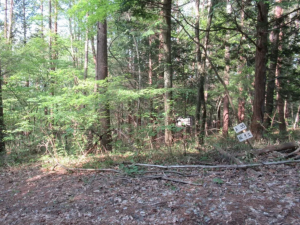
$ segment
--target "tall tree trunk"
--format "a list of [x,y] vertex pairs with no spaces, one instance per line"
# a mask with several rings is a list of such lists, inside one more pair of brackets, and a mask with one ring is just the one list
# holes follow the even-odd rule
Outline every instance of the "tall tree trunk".
[[[275,28],[272,32],[270,36],[270,40],[272,45],[271,49],[269,73],[268,78],[266,96],[266,112],[265,116],[264,125],[266,129],[270,128],[271,122],[274,106],[274,99],[275,81],[275,77],[278,59],[278,55],[279,39],[280,28],[279,28],[282,22],[283,21],[278,19],[282,16],[282,9],[279,5],[275,7],[275,18],[276,16]],[[282,0],[276,0],[279,4]]]
[[44,9],[43,4],[44,6],[44,0],[41,0],[40,6],[41,14],[41,38],[44,38]]
[[[223,127],[222,131],[223,137],[227,137],[228,136],[229,118],[229,98],[225,92],[225,95],[223,99]],[[228,41],[230,38],[230,37],[229,33],[226,34],[225,53],[225,62],[224,81],[225,85],[228,86],[229,84],[229,80],[230,62],[230,51],[229,53],[230,47]],[[231,5],[229,1],[230,0],[227,0],[226,10],[227,14],[230,14],[232,10],[231,9]]]
[[[48,19],[49,32],[52,33],[52,0],[49,0],[49,21]],[[49,54],[50,68],[54,67],[52,65],[53,62],[52,61],[52,36],[50,33],[49,38]]]
[[[108,64],[107,41],[107,23],[105,19],[103,22],[98,22],[97,43],[97,63],[96,80],[105,80],[108,76]],[[102,146],[105,150],[110,151],[112,150],[111,140],[112,142],[112,140],[110,128],[110,115],[109,104],[108,102],[104,102],[100,105],[99,109],[102,140],[101,141]],[[101,90],[100,94],[103,94],[103,88],[101,88]]]
[[172,133],[170,127],[171,123],[172,125],[171,118],[171,103],[172,94],[170,90],[168,89],[172,88],[172,82],[171,49],[171,14],[172,0],[162,0],[163,8],[162,10],[163,18],[162,39],[163,43],[163,52],[164,74],[164,89],[165,87],[164,101],[165,123],[164,122],[165,128],[165,142],[168,146],[171,145],[172,141]]
[[91,38],[91,42],[90,40],[91,44],[92,52],[94,64],[96,69],[97,67],[97,60],[95,46],[94,41],[94,37],[92,34]]
[[[89,33],[89,29],[87,26],[86,30],[85,41],[85,51],[84,66],[84,80],[86,80],[88,75],[88,53],[89,39],[88,37]],[[88,14],[86,15],[87,17],[88,19]]]
[[5,135],[5,126],[4,119],[3,102],[3,93],[2,88],[3,80],[1,64],[1,58],[0,60],[0,154],[5,154],[5,143],[4,139]]
[[10,43],[11,45],[12,41],[12,37],[13,21],[13,15],[14,5],[14,1],[12,0],[10,2],[10,14],[9,23],[8,32],[8,36],[7,43]]
[[282,135],[286,134],[286,127],[284,107],[284,100],[281,95],[282,81],[283,80],[277,78],[280,78],[281,70],[281,60],[282,59],[278,58],[278,61],[276,69],[276,73],[277,81],[276,79],[277,93],[277,102],[279,121],[279,130]]
[[267,53],[268,23],[268,15],[269,5],[266,1],[260,0],[257,4],[258,13],[257,22],[257,39],[256,44],[255,67],[255,79],[254,86],[255,94],[254,92],[253,112],[251,125],[251,129],[254,139],[257,140],[261,139],[263,135],[263,124],[264,112],[265,94],[266,72],[267,57]]
[[4,11],[4,38],[6,41],[8,32],[7,16],[8,4],[8,0],[5,0],[5,4],[4,8],[5,6]]
[[[206,60],[206,56],[201,57],[201,52],[199,55],[200,49],[200,45],[199,30],[197,34],[197,27],[199,27],[199,19],[196,22],[195,37],[197,45],[196,48],[199,50],[196,50],[197,58],[197,63],[198,83],[196,113],[196,135],[198,135],[198,144],[203,144],[204,142],[205,131],[206,117],[206,112],[205,89],[205,80]],[[206,30],[211,30],[210,29],[213,16],[213,8],[216,0],[212,0],[211,3],[208,15],[208,20],[206,28]],[[204,46],[207,51],[209,40],[209,36],[210,32],[208,31],[207,31],[204,40]],[[198,19],[199,17],[200,19],[199,5],[199,1],[197,0],[196,3],[196,15]]]
[[23,3],[23,36],[24,40],[23,41],[24,45],[26,44],[27,40],[27,30],[26,15],[26,7],[25,0],[23,0],[22,5]]
[[[244,121],[245,115],[245,105],[246,101],[244,96],[243,95],[243,91],[246,91],[244,87],[243,83],[242,81],[239,85],[239,91],[240,95],[238,99],[238,123],[240,123]],[[243,46],[246,39],[244,35],[242,35],[241,40],[241,51],[239,52],[240,58],[239,56],[238,74],[242,75],[241,76],[241,80],[245,79],[245,75],[243,73],[243,68],[245,67],[246,63],[246,59],[244,56],[244,49],[243,51],[244,46]],[[241,28],[245,27],[244,26],[245,14],[245,8],[248,3],[249,0],[244,0],[242,1],[241,16]]]
[[[152,49],[153,37],[155,36],[150,35],[149,38],[149,48],[148,65],[148,82],[150,88],[153,84],[153,71],[152,54]],[[154,102],[152,98],[150,98],[149,108],[150,112],[150,123],[152,127],[152,132],[155,133],[155,117],[154,106]],[[155,140],[157,136],[153,134],[151,136],[151,145],[154,140],[155,142]]]

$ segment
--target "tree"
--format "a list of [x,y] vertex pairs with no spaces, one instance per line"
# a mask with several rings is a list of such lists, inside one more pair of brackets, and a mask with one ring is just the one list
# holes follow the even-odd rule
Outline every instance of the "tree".
[[255,140],[258,140],[262,138],[263,132],[264,107],[265,101],[265,95],[266,73],[267,60],[268,30],[268,17],[269,3],[265,1],[260,0],[257,4],[257,9],[258,13],[257,18],[257,29],[256,33],[257,37],[256,42],[255,67],[255,74],[254,93],[253,112],[251,124],[251,130]]
[[3,91],[2,87],[3,83],[3,75],[1,63],[1,56],[0,58],[0,154],[3,153],[5,153],[5,143],[4,139],[5,135],[5,126],[4,119],[3,102]]
[[[98,22],[97,27],[98,30],[97,35],[97,63],[96,80],[104,80],[108,77],[108,73],[107,42],[107,23],[105,19],[104,21]],[[109,104],[108,102],[104,102],[100,104],[99,109],[100,123],[102,140],[101,141],[102,146],[104,149],[109,151],[112,150],[111,142],[110,113]],[[105,88],[101,89],[99,89],[100,94],[104,94],[105,92]]]
[[172,141],[172,133],[170,127],[172,123],[171,120],[171,103],[172,95],[169,89],[172,88],[172,72],[171,49],[171,14],[172,0],[162,0],[163,7],[162,8],[162,17],[163,19],[161,35],[162,34],[163,55],[164,71],[164,85],[165,91],[164,98],[165,128],[165,142],[167,145],[171,145]]
[[[266,96],[266,114],[264,122],[265,128],[269,128],[271,124],[272,115],[274,107],[274,95],[275,85],[276,73],[278,62],[279,40],[280,26],[282,22],[281,16],[282,14],[282,10],[281,8],[278,4],[275,8],[275,17],[276,19],[274,28],[271,33],[270,36],[271,47],[270,60],[270,64],[268,78]],[[281,2],[281,0],[277,0],[276,2]]]
[[[228,32],[226,35],[225,46],[225,62],[224,81],[225,85],[229,86],[229,81],[230,63],[230,51],[229,40],[230,36]],[[225,92],[225,95],[223,99],[223,127],[222,132],[224,137],[226,137],[228,136],[229,118],[229,97]],[[231,9],[231,5],[229,0],[227,0],[226,10],[227,14],[230,14],[232,10]]]

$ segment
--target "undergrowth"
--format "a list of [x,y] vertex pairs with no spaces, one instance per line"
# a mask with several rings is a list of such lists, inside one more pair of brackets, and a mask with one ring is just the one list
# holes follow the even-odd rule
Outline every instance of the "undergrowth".
[[[163,145],[157,148],[141,147],[137,148],[121,147],[110,152],[91,154],[85,156],[80,152],[73,151],[69,152],[62,152],[62,154],[55,154],[49,150],[39,151],[33,151],[27,148],[11,149],[6,155],[0,156],[0,168],[9,167],[27,166],[39,164],[46,169],[52,169],[58,162],[68,167],[101,169],[106,168],[113,168],[125,170],[127,168],[121,166],[129,163],[168,164],[211,164],[222,163],[225,161],[223,156],[216,150],[216,147],[223,149],[230,154],[237,155],[240,153],[245,153],[241,160],[248,163],[253,162],[252,155],[247,153],[252,148],[245,143],[241,143],[235,138],[235,134],[230,134],[228,138],[224,138],[220,135],[209,136],[205,140],[205,144],[198,149],[194,141],[177,141],[171,148]],[[286,134],[285,139],[275,132],[268,134],[264,140],[255,143],[251,142],[256,148],[260,148],[270,144],[276,144],[281,141],[278,139],[283,139],[283,142],[298,140],[299,134],[299,130],[295,131],[290,131]],[[137,171],[123,171],[126,173],[134,173]],[[130,170],[134,170],[133,166]]]

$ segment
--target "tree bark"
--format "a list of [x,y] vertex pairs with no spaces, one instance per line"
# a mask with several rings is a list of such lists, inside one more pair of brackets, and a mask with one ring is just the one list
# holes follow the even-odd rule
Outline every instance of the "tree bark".
[[93,59],[95,67],[96,69],[97,67],[97,62],[96,51],[94,41],[94,37],[92,34],[91,38],[90,43],[91,41],[91,45],[92,51]]
[[41,22],[41,38],[44,38],[44,21],[43,23],[44,19],[44,9],[43,4],[44,6],[44,2],[45,1],[41,0],[40,6],[41,14],[41,19],[42,17]]
[[294,131],[297,127],[298,128],[299,117],[300,111],[300,103],[299,106],[297,110],[296,116],[295,117],[295,121],[293,127]]
[[10,12],[9,23],[8,32],[8,36],[7,43],[10,43],[11,45],[12,41],[12,37],[13,21],[13,17],[14,1],[12,0],[10,2]]
[[[238,99],[238,123],[240,123],[244,121],[245,115],[245,105],[246,101],[244,95],[243,96],[243,91],[246,91],[244,85],[242,81],[239,85],[239,91],[240,95]],[[246,59],[244,55],[243,45],[246,39],[244,35],[242,35],[241,40],[241,50],[239,54],[240,55],[239,59],[240,59],[238,67],[238,74],[242,75],[241,76],[241,80],[245,79],[245,75],[243,73],[243,68],[245,67],[246,63]],[[242,1],[241,16],[241,28],[245,27],[244,26],[245,14],[245,7],[248,3],[248,0],[244,0]]]
[[8,0],[5,0],[5,4],[4,8],[5,6],[4,11],[4,38],[6,41],[7,37],[8,29],[7,25],[8,27],[7,20],[7,16],[8,4]]
[[[106,20],[103,21],[98,23],[97,40],[97,61],[96,80],[105,80],[108,76],[108,64],[107,41],[107,24]],[[99,110],[100,118],[101,132],[102,138],[101,143],[104,150],[111,151],[112,149],[111,141],[112,141],[111,133],[110,128],[110,113],[109,104],[106,100],[100,105]],[[102,87],[100,91],[100,94],[104,94],[106,90]]]
[[23,0],[22,5],[23,3],[23,36],[24,40],[23,41],[24,45],[26,44],[27,40],[27,30],[26,15],[26,7],[25,0]]
[[[196,135],[198,135],[197,140],[198,138],[198,145],[200,145],[204,143],[205,130],[206,118],[206,112],[205,89],[205,81],[206,59],[206,55],[205,53],[203,57],[201,57],[201,53],[199,56],[200,48],[200,44],[199,31],[197,28],[198,27],[199,29],[199,21],[197,18],[196,24],[195,32],[196,39],[197,41],[197,53],[197,64],[198,82],[196,113]],[[208,20],[207,25],[205,30],[210,30],[213,14],[213,8],[216,0],[212,0],[211,3],[208,15]],[[206,51],[208,46],[210,32],[208,31],[207,31],[204,40],[204,45],[203,45]],[[196,15],[198,19],[199,17],[200,19],[199,4],[196,0]],[[196,33],[197,32],[196,30],[198,30],[198,33]]]
[[269,5],[266,1],[260,0],[257,4],[258,13],[257,20],[257,37],[256,44],[255,67],[255,79],[254,86],[255,94],[254,92],[253,112],[251,125],[251,129],[254,139],[257,140],[261,139],[263,135],[263,124],[264,114],[265,92],[266,75],[267,53],[267,48],[268,26],[268,13]]
[[5,154],[6,152],[5,147],[5,143],[4,139],[5,135],[5,126],[4,119],[3,102],[3,93],[2,89],[3,79],[1,63],[1,58],[0,60],[0,154]]
[[[89,44],[88,46],[89,40],[88,36],[89,34],[89,29],[87,26],[86,30],[85,41],[85,51],[84,66],[84,80],[86,80],[88,75],[88,48]],[[87,17],[88,19],[88,15],[87,13]]]
[[163,19],[162,38],[163,52],[164,74],[164,86],[165,90],[164,99],[164,105],[165,119],[164,123],[165,127],[165,141],[166,145],[170,146],[172,142],[173,136],[172,138],[172,133],[170,127],[172,123],[171,120],[171,104],[172,94],[170,90],[168,89],[172,88],[172,82],[171,49],[171,12],[172,0],[162,0],[163,7],[162,12]]
[[[223,127],[222,131],[223,137],[227,137],[228,136],[229,118],[229,98],[225,92],[225,95],[223,101]],[[224,81],[225,85],[228,86],[229,84],[229,80],[230,62],[230,53],[229,51],[230,47],[228,41],[230,36],[228,32],[226,35],[225,44],[225,62]],[[227,14],[230,14],[232,10],[231,11],[231,6],[229,0],[227,0],[227,10],[226,8]]]
[[[280,92],[282,87],[282,81],[279,79],[276,80],[277,92],[277,101],[279,125],[279,130],[281,134],[286,134],[286,126],[284,114],[284,101],[282,97]],[[279,77],[281,72],[281,66],[278,62],[276,70],[276,76]],[[281,59],[277,60],[280,61],[280,60]]]
[[[266,98],[266,113],[264,123],[264,125],[266,129],[270,128],[271,122],[274,106],[274,97],[276,70],[278,59],[278,58],[279,36],[281,20],[279,20],[282,14],[282,10],[280,6],[276,6],[275,11],[276,22],[275,27],[270,36],[270,40],[272,45],[270,57],[270,63],[268,81],[267,85]],[[276,2],[281,2],[281,0],[277,0]]]

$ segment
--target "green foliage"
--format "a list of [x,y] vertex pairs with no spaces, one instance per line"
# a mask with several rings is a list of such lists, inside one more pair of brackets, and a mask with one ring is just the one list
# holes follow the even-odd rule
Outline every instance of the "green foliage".
[[213,182],[220,185],[224,183],[224,181],[220,178],[215,178],[214,177]]
[[143,174],[144,169],[143,171],[143,169],[139,167],[134,165],[130,166],[127,166],[123,164],[120,164],[119,167],[119,169],[123,171],[126,175],[131,176],[139,175]]

